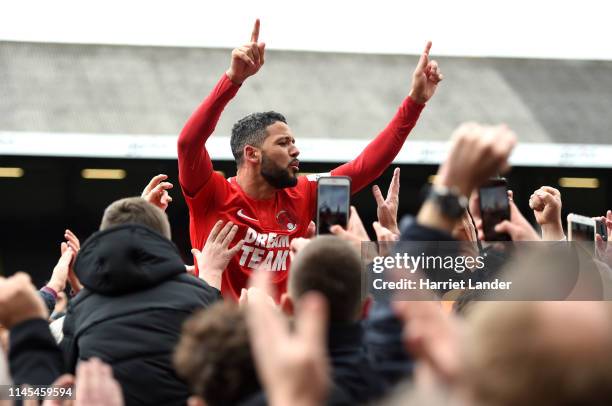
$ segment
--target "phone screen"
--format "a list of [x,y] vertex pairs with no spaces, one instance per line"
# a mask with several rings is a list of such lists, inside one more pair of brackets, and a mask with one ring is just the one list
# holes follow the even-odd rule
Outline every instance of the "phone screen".
[[496,225],[500,223],[504,220],[509,220],[510,216],[509,203],[507,191],[507,186],[505,180],[493,181],[493,184],[482,187],[479,191],[480,205],[481,215],[483,223],[483,229],[485,236],[485,240],[490,241],[509,241],[510,237],[506,234],[502,234],[496,233],[494,229]]
[[347,178],[341,178],[337,179],[331,178],[319,178],[317,201],[317,234],[330,234],[329,228],[336,223],[346,228],[348,222],[350,198],[350,180]]
[[569,223],[571,228],[572,241],[585,241],[592,242],[594,238],[595,231],[594,226],[573,221]]
[[600,220],[597,220],[595,221],[596,225],[596,233],[600,235],[603,240],[603,241],[607,241],[607,228],[605,222],[604,222]]

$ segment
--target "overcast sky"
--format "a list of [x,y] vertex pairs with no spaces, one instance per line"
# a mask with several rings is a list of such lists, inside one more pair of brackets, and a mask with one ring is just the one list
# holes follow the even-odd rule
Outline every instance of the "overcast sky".
[[139,0],[4,0],[0,14],[0,39],[4,40],[221,47],[233,47],[248,41],[252,23],[257,16],[262,20],[261,39],[272,49],[316,50],[325,51],[418,54],[427,39],[434,40],[433,55],[493,56],[596,59],[612,59],[611,32],[612,2],[607,0],[555,1],[521,0],[505,1],[483,0],[395,1],[390,0],[360,1],[311,0],[302,2],[265,0],[235,1],[183,0]]

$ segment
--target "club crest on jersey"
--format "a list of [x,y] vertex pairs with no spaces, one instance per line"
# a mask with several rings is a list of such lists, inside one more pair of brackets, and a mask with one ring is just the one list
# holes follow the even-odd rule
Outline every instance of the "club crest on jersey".
[[277,222],[279,225],[285,228],[289,231],[293,231],[297,226],[297,223],[290,217],[289,213],[285,210],[281,210],[276,216]]

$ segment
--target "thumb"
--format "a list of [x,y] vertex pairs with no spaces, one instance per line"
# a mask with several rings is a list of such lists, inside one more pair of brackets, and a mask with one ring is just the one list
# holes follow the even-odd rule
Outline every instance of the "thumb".
[[316,226],[314,222],[312,221],[311,221],[308,226],[305,238],[311,238],[315,236],[316,230]]
[[347,232],[345,229],[338,225],[332,225],[329,230],[330,230],[331,233],[339,237],[344,236]]
[[201,251],[195,248],[192,248],[191,251],[192,255],[197,256],[201,254]]
[[524,217],[512,199],[509,201],[510,211],[510,220],[515,220],[520,218],[524,218]]
[[386,229],[377,221],[376,221],[374,222],[373,223],[373,227],[375,231],[377,238],[378,241],[381,241],[382,237],[385,232]]
[[496,225],[494,229],[498,233],[505,233],[510,235],[513,241],[514,240],[515,240],[518,235],[520,228],[514,224],[507,220],[505,220],[500,223]]

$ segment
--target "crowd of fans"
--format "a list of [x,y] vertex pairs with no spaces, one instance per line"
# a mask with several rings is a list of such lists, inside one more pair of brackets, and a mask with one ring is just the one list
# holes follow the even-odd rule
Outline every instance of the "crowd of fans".
[[[303,214],[304,230],[291,236],[289,268],[283,283],[265,267],[249,273],[238,286],[235,278],[224,279],[227,272],[242,272],[228,265],[246,252],[241,226],[223,216],[228,207],[207,211],[210,230],[192,250],[194,265],[186,265],[171,239],[171,226],[164,211],[172,201],[168,191],[173,187],[165,175],[156,175],[139,196],[121,199],[108,206],[102,216],[100,229],[81,244],[76,235],[66,229],[59,258],[46,285],[37,290],[24,272],[0,280],[0,384],[24,388],[40,385],[73,388],[73,400],[44,399],[46,405],[214,405],[381,404],[472,405],[612,405],[612,305],[604,301],[482,301],[461,292],[452,309],[445,308],[440,299],[405,301],[363,295],[364,265],[362,242],[370,240],[356,208],[352,207],[347,227],[331,226],[330,235],[315,236],[310,209]],[[400,241],[467,241],[473,255],[496,252],[495,241],[484,241],[476,189],[490,178],[509,169],[508,160],[517,138],[507,126],[486,126],[470,123],[460,126],[452,136],[449,154],[439,169],[432,188],[469,198],[469,203],[454,215],[437,196],[426,198],[417,215],[398,222],[401,172],[397,168],[385,197],[378,186],[372,187],[379,220],[372,224],[382,256],[389,250],[388,244]],[[566,239],[561,218],[561,196],[558,190],[545,185],[530,195],[529,202],[541,233],[532,226],[510,198],[510,218],[495,226],[497,232],[509,234],[513,241],[560,241]],[[242,82],[263,64],[265,45],[258,43],[259,25],[257,21],[250,45],[234,50],[231,68],[224,81],[243,74]],[[260,145],[272,136],[264,130],[284,122],[281,115],[264,126],[263,140],[238,144],[239,185],[244,176],[258,177],[247,171],[267,166]],[[429,99],[442,77],[434,61],[428,61],[429,43],[413,76],[412,102]],[[604,280],[612,278],[612,246],[599,237],[592,260]],[[186,179],[189,165],[180,162],[183,193],[193,200],[207,180]],[[297,167],[294,140],[290,140],[286,171]],[[607,226],[608,241],[612,236],[612,210],[600,218]],[[291,190],[296,171],[286,174],[288,184],[270,189]],[[204,158],[190,157],[196,167],[209,157],[201,144]],[[13,404],[5,392],[0,404]],[[501,255],[499,268],[511,260]],[[251,124],[243,122],[239,129],[242,133]],[[263,176],[262,181],[273,183],[273,178]]]

